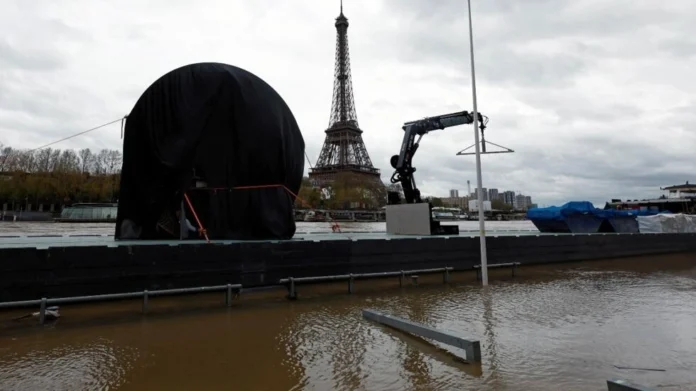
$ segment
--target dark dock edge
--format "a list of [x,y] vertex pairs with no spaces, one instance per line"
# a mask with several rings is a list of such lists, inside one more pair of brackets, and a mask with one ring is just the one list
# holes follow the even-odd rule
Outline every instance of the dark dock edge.
[[[480,261],[478,237],[448,237],[401,238],[397,240],[371,239],[331,239],[313,240],[310,235],[304,240],[282,241],[263,241],[205,244],[190,243],[67,246],[42,248],[0,248],[0,302],[30,300],[43,298],[81,296],[238,284],[246,288],[276,285],[283,279],[340,275],[400,272],[406,270],[453,268],[458,271],[475,270]],[[696,234],[531,235],[487,237],[488,264],[514,263],[516,267],[531,265],[667,254],[696,252]]]

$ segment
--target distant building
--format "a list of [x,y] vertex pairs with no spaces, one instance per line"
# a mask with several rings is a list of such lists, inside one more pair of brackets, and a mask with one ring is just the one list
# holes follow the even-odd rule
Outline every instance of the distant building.
[[515,196],[515,202],[513,206],[514,209],[517,210],[523,211],[527,210],[531,207],[532,203],[531,197],[520,194]]
[[465,197],[447,197],[445,198],[441,198],[441,199],[443,206],[447,207],[451,207],[460,208],[464,210],[466,210],[468,206],[468,204],[469,198]]
[[498,189],[494,188],[490,188],[488,192],[488,200],[493,201],[495,201],[499,199],[499,194]]
[[515,192],[513,191],[506,191],[502,193],[501,198],[504,203],[508,205],[513,206],[515,205]]
[[[484,201],[488,201],[489,200],[489,196],[487,188],[482,188],[483,199]],[[470,195],[470,199],[475,200],[477,199],[477,194],[478,190],[474,190]]]
[[454,189],[452,189],[451,191],[450,189],[450,193],[449,197],[452,198],[458,198],[459,196],[458,190]]

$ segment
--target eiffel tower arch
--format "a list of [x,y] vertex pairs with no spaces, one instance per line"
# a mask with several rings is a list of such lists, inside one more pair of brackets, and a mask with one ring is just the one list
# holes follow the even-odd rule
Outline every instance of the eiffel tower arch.
[[367,185],[382,185],[380,174],[380,170],[374,167],[368,153],[362,137],[363,132],[360,128],[358,123],[354,99],[350,64],[347,32],[349,24],[348,19],[343,15],[342,3],[340,15],[336,19],[335,26],[337,31],[333,95],[329,125],[325,131],[326,137],[319,157],[315,165],[309,172],[309,178],[315,186],[329,186],[340,174],[349,174]]

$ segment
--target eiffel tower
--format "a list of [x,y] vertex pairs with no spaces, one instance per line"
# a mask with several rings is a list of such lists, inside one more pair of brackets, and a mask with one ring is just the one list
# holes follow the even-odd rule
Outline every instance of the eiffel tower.
[[359,127],[354,100],[351,74],[347,33],[349,22],[344,15],[341,0],[341,11],[335,23],[337,32],[333,96],[329,126],[325,131],[326,137],[319,157],[314,167],[309,172],[309,178],[316,184],[325,184],[332,181],[338,173],[351,173],[359,177],[362,182],[381,182],[379,169],[374,167],[368,154],[362,136],[362,131]]

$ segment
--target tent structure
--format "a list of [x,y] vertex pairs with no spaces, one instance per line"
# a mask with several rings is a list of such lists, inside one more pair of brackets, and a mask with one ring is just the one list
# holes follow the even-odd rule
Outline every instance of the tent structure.
[[[176,214],[184,202],[186,216],[195,227],[200,222],[211,239],[290,239],[295,232],[293,205],[300,188],[304,169],[304,139],[292,112],[278,93],[260,78],[240,68],[220,63],[198,63],[181,67],[166,74],[152,84],[141,96],[128,116],[124,130],[123,162],[115,239],[179,239],[179,218]],[[186,198],[191,202],[192,209],[187,205]]]

